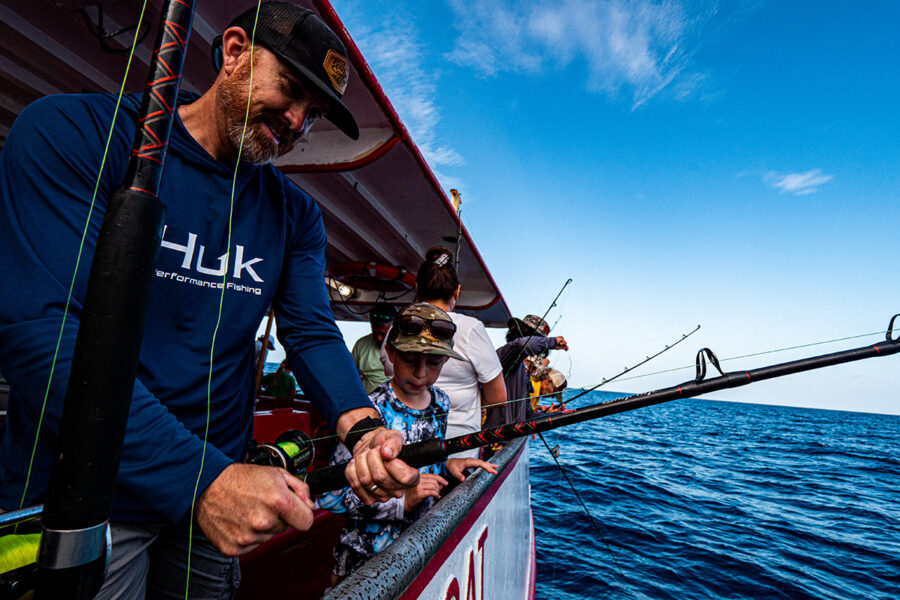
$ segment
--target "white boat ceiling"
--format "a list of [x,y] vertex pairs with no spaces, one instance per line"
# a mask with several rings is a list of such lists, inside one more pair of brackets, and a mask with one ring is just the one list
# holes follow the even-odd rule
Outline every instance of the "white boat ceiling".
[[[510,315],[498,288],[447,197],[393,109],[368,66],[328,2],[302,0],[297,3],[312,8],[342,37],[349,53],[353,69],[344,99],[362,130],[359,141],[351,141],[322,119],[303,142],[277,163],[301,187],[317,199],[322,209],[329,241],[327,256],[329,272],[351,263],[369,263],[406,269],[414,274],[427,248],[440,244],[455,251],[459,239],[459,269],[463,290],[456,310],[476,316],[489,325],[504,326]],[[106,40],[108,45],[122,53],[104,51],[96,34],[101,9],[96,0],[3,0],[0,6],[0,141],[4,140],[16,115],[30,102],[46,94],[87,91],[118,92],[133,34],[131,30]],[[237,13],[256,5],[252,0],[198,0],[181,87],[196,92],[204,91],[216,75],[209,59],[211,42]],[[365,290],[359,279],[344,278],[347,288],[332,280],[335,315],[340,319],[360,321],[379,291]],[[150,30],[136,51],[125,91],[140,92],[149,62],[162,0],[149,0],[142,30]],[[137,23],[142,3],[135,0],[108,0],[102,3],[103,31],[114,32]],[[412,292],[386,292],[386,297],[398,305],[412,300]]]

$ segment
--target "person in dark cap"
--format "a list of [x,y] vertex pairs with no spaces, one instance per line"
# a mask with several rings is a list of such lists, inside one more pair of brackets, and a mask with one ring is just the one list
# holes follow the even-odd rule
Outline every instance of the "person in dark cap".
[[[243,464],[250,436],[254,394],[251,355],[257,327],[270,304],[275,309],[278,339],[305,393],[355,456],[346,474],[354,490],[370,502],[399,497],[418,482],[418,471],[395,459],[404,440],[398,431],[388,431],[366,395],[330,309],[324,279],[326,237],[318,204],[270,163],[290,150],[321,117],[356,140],[359,128],[342,100],[352,70],[342,40],[311,11],[285,2],[266,2],[238,16],[212,45],[217,78],[203,95],[181,91],[159,193],[167,213],[122,453],[111,522],[113,548],[109,574],[98,598],[159,598],[185,594],[186,564],[190,564],[190,598],[229,598],[238,579],[237,558],[290,526],[306,530],[314,520],[307,485],[280,469]],[[17,285],[0,286],[0,367],[11,386],[9,411],[0,448],[0,509],[38,503],[46,485],[89,269],[73,267],[85,231],[84,256],[91,257],[110,195],[122,181],[136,127],[141,97],[126,94],[119,108],[109,93],[47,96],[24,108],[11,129],[0,154],[0,271]],[[40,435],[35,441],[46,388],[49,392]]]
[[507,392],[507,403],[501,406],[487,409],[485,427],[495,427],[509,423],[517,423],[535,415],[530,403],[530,380],[525,362],[530,356],[547,354],[550,350],[568,350],[568,346],[563,336],[549,337],[550,327],[543,319],[535,315],[527,315],[523,319],[513,318],[508,321],[507,343],[497,350],[503,370],[503,375]]
[[388,379],[380,357],[381,349],[392,322],[396,314],[396,309],[388,303],[379,302],[372,306],[369,316],[371,333],[360,338],[354,345],[351,352],[355,364],[359,372],[364,389],[369,395],[380,385]]

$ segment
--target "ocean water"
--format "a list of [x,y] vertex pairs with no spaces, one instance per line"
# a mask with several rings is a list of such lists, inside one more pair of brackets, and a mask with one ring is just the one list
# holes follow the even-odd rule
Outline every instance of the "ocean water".
[[[537,540],[537,598],[559,600],[582,598],[699,599],[900,599],[900,416],[879,415],[684,399],[546,433],[549,446],[560,445],[562,463],[601,529],[599,536],[540,440],[530,443],[532,500]],[[593,391],[569,407],[611,400],[616,394]]]

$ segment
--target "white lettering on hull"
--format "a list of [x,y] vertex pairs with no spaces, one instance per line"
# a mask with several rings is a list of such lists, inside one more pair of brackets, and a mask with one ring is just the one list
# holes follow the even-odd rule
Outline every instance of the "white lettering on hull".
[[466,571],[462,578],[465,583],[465,596],[460,596],[461,590],[459,579],[455,576],[451,576],[445,585],[444,600],[484,600],[484,558],[485,544],[488,534],[488,526],[484,525],[481,532],[477,537],[477,547],[467,549]]

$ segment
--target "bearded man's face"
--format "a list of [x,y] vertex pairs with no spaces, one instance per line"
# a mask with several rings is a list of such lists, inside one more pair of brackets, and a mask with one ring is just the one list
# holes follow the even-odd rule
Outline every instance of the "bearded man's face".
[[246,59],[240,62],[233,73],[220,84],[217,96],[217,102],[223,115],[226,136],[235,151],[240,148],[241,160],[254,164],[265,164],[289,152],[324,112],[324,104],[302,84],[300,79],[272,53],[258,46],[254,51],[252,75],[252,96],[248,110],[248,92],[251,88],[251,74],[250,61]]

